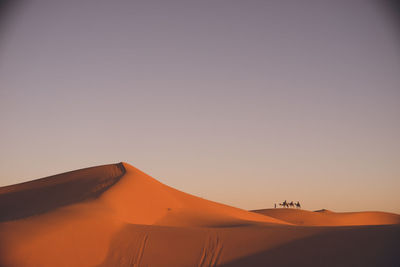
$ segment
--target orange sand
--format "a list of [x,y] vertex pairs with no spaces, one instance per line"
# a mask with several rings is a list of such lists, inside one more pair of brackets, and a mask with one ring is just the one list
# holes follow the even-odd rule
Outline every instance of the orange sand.
[[362,225],[377,225],[396,224],[400,224],[400,215],[383,212],[352,212],[338,213],[326,210],[316,211],[310,211],[286,208],[281,208],[277,209],[269,209],[255,210],[254,212],[285,221],[296,225],[313,226],[339,226]]
[[[295,266],[399,266],[400,228],[398,215],[386,213],[320,213],[297,210],[280,209],[251,212],[213,202],[184,193],[163,184],[126,163],[122,163],[79,170],[16,185],[0,188],[0,266]],[[319,226],[298,226],[302,224]],[[331,225],[326,228],[319,225]]]

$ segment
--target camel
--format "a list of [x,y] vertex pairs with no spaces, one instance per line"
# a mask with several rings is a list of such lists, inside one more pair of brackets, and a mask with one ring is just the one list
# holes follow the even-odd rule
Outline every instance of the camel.
[[279,203],[279,205],[285,208],[289,207],[289,206],[286,200],[282,203]]

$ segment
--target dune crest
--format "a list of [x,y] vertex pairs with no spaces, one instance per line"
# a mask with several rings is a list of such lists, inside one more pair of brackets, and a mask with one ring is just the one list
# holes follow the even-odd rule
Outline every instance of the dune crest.
[[282,220],[296,225],[313,226],[334,226],[369,225],[377,225],[400,224],[400,215],[384,212],[378,212],[374,211],[368,212],[344,212],[342,213],[325,210],[312,211],[293,209],[284,209],[270,209],[254,210],[255,213],[262,214]]

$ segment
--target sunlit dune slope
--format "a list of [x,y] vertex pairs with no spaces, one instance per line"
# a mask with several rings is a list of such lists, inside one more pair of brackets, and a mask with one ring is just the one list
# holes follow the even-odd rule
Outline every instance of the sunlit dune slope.
[[123,178],[116,184],[104,193],[99,200],[105,207],[109,208],[116,218],[127,223],[159,225],[182,226],[217,226],[240,225],[249,222],[273,223],[288,224],[278,219],[268,217],[214,202],[190,195],[172,188],[161,183],[144,173],[129,164],[123,163],[126,172]]
[[349,212],[339,213],[326,210],[316,211],[310,211],[297,209],[283,208],[277,209],[267,209],[255,210],[252,212],[265,215],[298,225],[311,226],[339,226],[362,225],[377,225],[396,224],[400,224],[400,215],[391,213],[374,211],[370,212]]

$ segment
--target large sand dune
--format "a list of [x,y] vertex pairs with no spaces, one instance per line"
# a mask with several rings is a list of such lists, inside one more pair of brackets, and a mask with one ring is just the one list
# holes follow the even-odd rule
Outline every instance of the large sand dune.
[[[45,178],[26,183],[0,188],[0,266],[295,266],[372,266],[399,266],[400,228],[399,224],[371,226],[348,226],[344,227],[298,226],[298,221],[279,214],[254,213],[210,201],[184,193],[163,184],[126,163],[121,163],[85,169]],[[361,224],[383,224],[399,222],[388,220],[397,216],[392,214],[374,213],[373,223],[356,223]],[[307,211],[297,211],[297,217],[305,216],[308,226],[312,220],[315,225],[326,225],[326,221],[318,224],[318,218],[311,218]],[[358,222],[367,220],[357,218]]]

